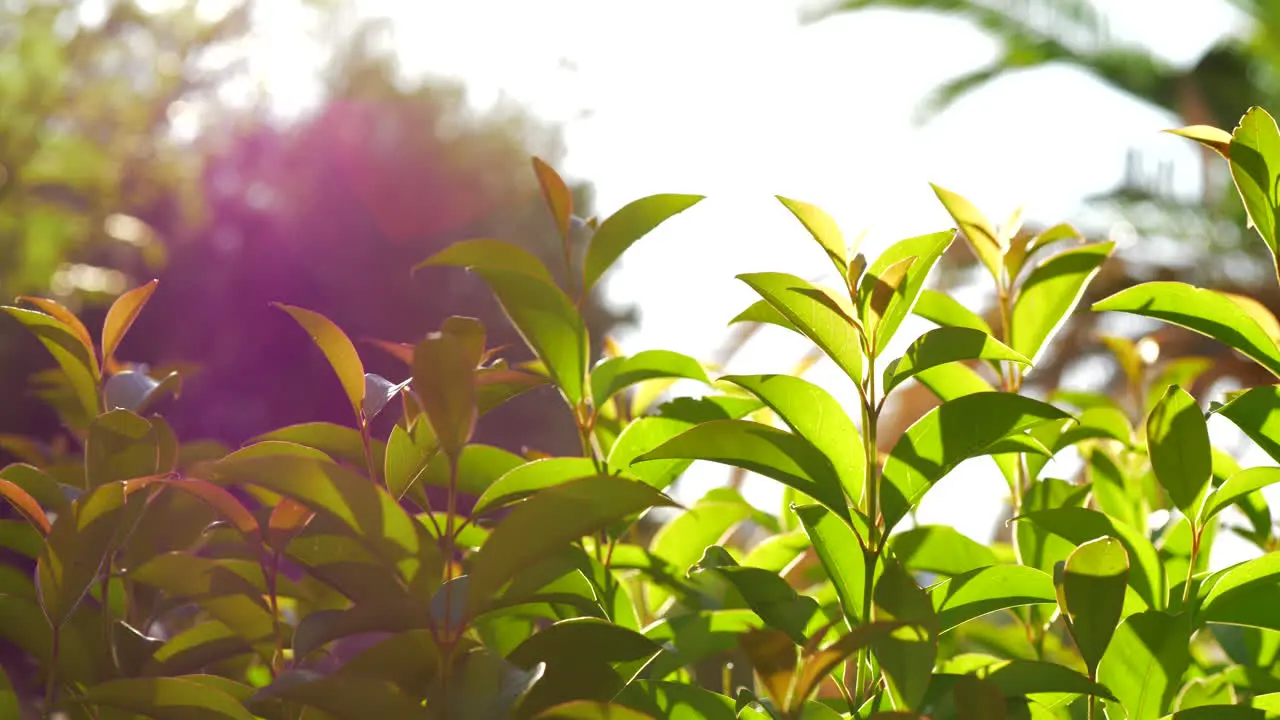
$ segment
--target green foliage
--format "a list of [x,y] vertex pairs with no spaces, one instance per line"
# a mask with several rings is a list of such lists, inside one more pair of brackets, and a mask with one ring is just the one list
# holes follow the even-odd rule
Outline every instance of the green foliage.
[[[820,208],[780,198],[842,273],[844,287],[826,288],[774,272],[741,276],[764,299],[736,321],[780,324],[806,337],[854,383],[853,405],[794,375],[722,375],[688,355],[658,350],[595,359],[576,301],[625,249],[699,198],[659,194],[633,203],[600,224],[584,261],[563,288],[541,262],[497,240],[472,240],[444,249],[418,266],[426,273],[468,267],[483,277],[538,360],[515,368],[496,356],[479,321],[455,316],[404,353],[411,374],[399,383],[366,373],[357,348],[335,323],[309,310],[283,305],[331,364],[353,413],[351,426],[312,422],[281,428],[227,454],[180,443],[160,416],[144,414],[148,393],[177,391],[178,381],[136,386],[111,355],[154,291],[154,282],[123,295],[109,311],[97,343],[74,315],[44,300],[5,310],[46,345],[80,402],[62,409],[85,417],[78,454],[0,469],[0,493],[17,517],[0,521],[0,544],[22,562],[0,565],[0,636],[40,667],[34,686],[0,674],[0,713],[21,706],[77,718],[774,718],[1070,718],[1259,717],[1275,712],[1280,566],[1263,489],[1280,480],[1276,467],[1243,468],[1211,444],[1204,410],[1182,386],[1202,368],[1178,366],[1149,378],[1139,346],[1118,337],[1108,341],[1138,400],[1130,407],[1101,396],[1056,391],[1047,402],[1021,393],[1022,383],[1113,248],[1080,242],[1068,227],[1014,241],[1016,221],[997,229],[960,195],[936,189],[970,246],[990,272],[1004,325],[994,329],[946,296],[924,288],[929,271],[957,235],[953,230],[902,240],[868,263]],[[1280,369],[1275,318],[1249,299],[1167,283],[1133,287],[1093,307],[1165,318]],[[943,525],[902,526],[931,488],[967,459],[991,455],[1009,484],[1014,542],[982,545]],[[580,457],[519,456],[472,441],[487,410],[541,381],[553,383],[582,440]],[[715,488],[685,508],[664,491],[697,459],[726,464],[781,483],[787,500],[777,516],[752,507],[734,487]],[[1267,385],[1210,406],[1272,456],[1280,455],[1276,389]],[[885,403],[914,380],[942,401],[880,451]],[[1235,507],[1253,526],[1235,531],[1265,554],[1212,573],[1205,563],[1225,510]],[[564,183],[550,166],[535,160],[534,170],[561,235],[579,224]],[[907,314],[937,323],[896,358],[883,357]],[[1078,449],[1087,469],[1075,480],[1041,477],[1048,457]],[[677,378],[704,384],[709,394],[656,404],[651,400]],[[1240,140],[1270,168],[1280,150],[1248,129]],[[1236,158],[1237,144],[1198,129],[1184,133]],[[385,440],[370,422],[385,411],[397,415]],[[1069,240],[1077,244],[1035,260],[1039,248]],[[1150,526],[1156,509],[1171,512],[1164,527]],[[1267,125],[1254,109],[1243,127]]]

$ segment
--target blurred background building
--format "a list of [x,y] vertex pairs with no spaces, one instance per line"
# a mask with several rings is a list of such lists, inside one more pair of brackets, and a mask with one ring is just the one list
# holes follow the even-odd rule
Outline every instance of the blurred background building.
[[[1241,291],[1280,306],[1261,243],[1248,233],[1224,167],[1161,129],[1202,122],[1230,129],[1249,105],[1280,106],[1280,5],[1269,0],[855,0],[841,4],[825,0],[544,0],[0,0],[0,296],[54,296],[99,325],[106,303],[126,288],[158,276],[161,286],[121,350],[125,359],[194,366],[180,401],[164,409],[181,435],[236,444],[273,427],[315,419],[345,420],[344,400],[323,358],[271,300],[324,312],[354,337],[411,342],[453,313],[479,315],[498,344],[517,342],[481,283],[460,272],[408,273],[412,265],[452,241],[484,235],[521,243],[559,270],[558,237],[537,193],[528,156],[540,155],[574,181],[578,214],[604,216],[631,200],[654,192],[694,192],[710,197],[633,248],[586,310],[594,343],[612,333],[628,353],[662,346],[710,360],[726,359],[727,322],[753,299],[734,274],[771,269],[820,278],[824,264],[773,193],[824,206],[851,235],[868,226],[867,250],[951,224],[929,189],[930,180],[964,194],[995,219],[1024,204],[1031,227],[1070,221],[1093,237],[1116,239],[1122,249],[1090,291],[1098,297],[1139,279],[1172,278]],[[48,366],[44,350],[14,322],[0,322],[0,433],[56,434],[56,420],[28,388],[30,374]],[[925,500],[920,520],[951,522],[974,537],[989,538],[1001,516],[1003,483],[984,459],[949,477]],[[1100,331],[1139,336],[1150,326],[1081,315],[1031,382],[1104,389],[1115,373],[1096,337]],[[568,417],[542,417],[536,396],[521,399],[482,424],[482,439],[503,446],[572,454],[578,446]],[[1199,389],[1257,382],[1250,368],[1198,337],[1163,329],[1163,358],[1203,354],[1216,360]],[[728,359],[734,372],[786,371],[806,353],[804,344],[767,328]],[[959,243],[937,282],[976,307],[988,302]],[[900,430],[928,407],[928,393],[906,393],[893,421]],[[373,345],[360,346],[369,368],[398,381],[405,371]],[[695,466],[684,481],[690,495],[725,479],[723,468]],[[818,365],[810,376],[847,399],[854,391],[833,369]],[[772,488],[748,485],[752,499],[773,508]],[[927,324],[904,325],[899,348]]]

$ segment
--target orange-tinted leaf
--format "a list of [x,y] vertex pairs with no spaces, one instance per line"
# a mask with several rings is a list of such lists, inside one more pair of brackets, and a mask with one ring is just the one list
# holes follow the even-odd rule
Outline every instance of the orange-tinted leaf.
[[26,296],[22,296],[17,299],[31,304],[64,324],[81,340],[94,362],[95,371],[97,371],[97,361],[92,338],[87,329],[75,314],[61,304],[49,299]]
[[116,299],[108,311],[104,323],[102,335],[102,353],[104,365],[110,362],[119,344],[136,319],[158,285],[158,280],[153,280],[146,284],[126,292]]
[[15,484],[6,480],[0,479],[0,495],[42,532],[46,536],[51,528],[47,517],[36,501],[25,491]]
[[271,547],[279,552],[283,552],[289,541],[295,534],[303,529],[315,517],[315,512],[299,502],[286,496],[274,507],[268,521],[268,536]]
[[[207,504],[236,528],[241,533],[251,536],[259,534],[260,528],[256,519],[231,493],[219,486],[200,479],[188,478],[184,479],[165,479],[164,484],[195,496]],[[281,506],[277,505],[272,514],[273,519]]]
[[567,242],[573,208],[573,202],[571,192],[563,180],[553,168],[535,156],[532,160],[533,168],[547,204],[553,215],[562,238]]
[[309,334],[324,354],[336,373],[347,396],[355,412],[360,416],[364,393],[364,369],[356,349],[344,332],[331,321],[318,313],[298,307],[277,303],[273,304],[289,313]]
[[377,347],[403,363],[407,366],[411,366],[412,362],[413,345],[405,343],[397,343],[376,339],[365,339],[366,342]]

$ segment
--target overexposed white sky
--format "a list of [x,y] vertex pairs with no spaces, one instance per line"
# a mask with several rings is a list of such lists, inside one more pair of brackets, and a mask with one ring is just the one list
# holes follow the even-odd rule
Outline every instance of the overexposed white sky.
[[[990,85],[922,128],[913,122],[921,99],[944,80],[993,61],[997,45],[962,20],[929,14],[871,10],[802,26],[798,0],[370,0],[360,3],[360,14],[391,17],[403,70],[461,78],[478,109],[503,98],[518,101],[543,118],[562,123],[567,152],[559,171],[594,183],[598,213],[603,217],[633,199],[656,192],[698,192],[709,199],[660,228],[632,248],[608,279],[607,300],[640,308],[640,325],[618,338],[626,352],[663,347],[706,358],[726,339],[726,322],[755,298],[734,275],[772,269],[814,278],[829,265],[803,230],[771,196],[778,194],[818,204],[834,216],[850,239],[869,226],[868,255],[894,240],[951,226],[927,184],[933,181],[965,195],[998,222],[1021,204],[1032,222],[1079,221],[1083,197],[1118,183],[1130,148],[1177,163],[1176,188],[1191,195],[1198,188],[1198,158],[1188,142],[1159,133],[1177,119],[1105,88],[1081,72],[1057,68],[1022,73]],[[1099,0],[1115,36],[1148,46],[1174,62],[1191,63],[1211,42],[1238,29],[1240,20],[1223,0]],[[283,115],[303,111],[316,100],[319,50],[298,32],[297,0],[269,0],[260,6],[253,69]],[[970,462],[932,490],[919,511],[920,522],[944,522],[983,542],[990,540],[1007,490],[988,459]],[[732,366],[734,372],[785,372],[807,347],[777,329],[766,329]],[[694,466],[679,493],[689,500],[725,478],[723,468]],[[819,365],[808,377],[851,401],[853,388],[829,365]],[[769,481],[750,485],[750,498],[775,511],[781,492]],[[928,325],[919,321],[905,325],[896,344],[901,348]],[[1215,565],[1242,551],[1222,537]]]

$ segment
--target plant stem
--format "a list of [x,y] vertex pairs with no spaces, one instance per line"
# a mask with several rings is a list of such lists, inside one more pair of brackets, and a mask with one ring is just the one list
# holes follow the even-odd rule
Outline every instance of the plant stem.
[[60,628],[56,626],[52,628],[51,651],[51,659],[46,681],[44,700],[44,710],[46,718],[52,718],[56,697],[57,677],[57,670],[60,648]]
[[1196,561],[1198,556],[1202,528],[1196,528],[1192,523],[1192,545],[1191,554],[1188,563],[1188,567],[1182,600],[1184,611],[1189,599],[1192,579],[1194,574]]
[[379,476],[373,458],[371,447],[371,438],[367,420],[361,416],[359,423],[364,455],[366,462],[366,467],[370,480],[375,483],[379,483]]

